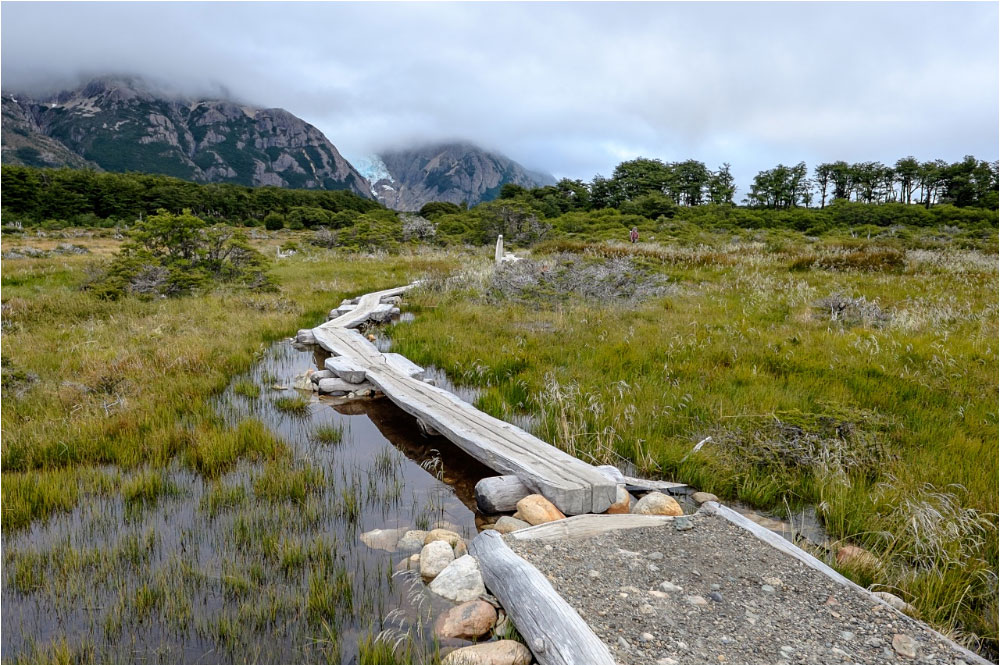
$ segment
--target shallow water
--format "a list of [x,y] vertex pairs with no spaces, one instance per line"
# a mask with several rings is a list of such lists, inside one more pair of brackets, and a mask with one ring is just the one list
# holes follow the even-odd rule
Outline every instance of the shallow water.
[[[141,510],[125,506],[120,495],[86,497],[74,511],[3,539],[2,660],[7,661],[45,656],[34,651],[65,642],[69,649],[98,662],[191,662],[356,663],[360,638],[387,630],[413,637],[416,651],[432,649],[427,624],[448,603],[431,595],[401,563],[409,554],[369,549],[358,540],[361,533],[376,528],[426,528],[447,521],[467,537],[476,535],[473,488],[478,479],[493,473],[442,438],[423,435],[415,420],[385,400],[341,402],[272,386],[291,386],[293,378],[311,367],[321,368],[324,355],[283,342],[273,345],[247,377],[262,390],[259,398],[248,398],[229,388],[218,400],[219,411],[233,426],[250,417],[260,420],[286,441],[294,455],[281,465],[322,479],[314,490],[299,498],[268,495],[266,480],[282,471],[265,462],[242,462],[217,482],[208,481],[175,463],[164,476],[178,491]],[[306,414],[298,417],[276,409],[274,398],[302,394],[312,399]],[[318,426],[341,426],[344,434],[340,444],[319,444],[311,437]],[[120,473],[122,482],[136,473]],[[437,372],[439,386],[448,382]]]

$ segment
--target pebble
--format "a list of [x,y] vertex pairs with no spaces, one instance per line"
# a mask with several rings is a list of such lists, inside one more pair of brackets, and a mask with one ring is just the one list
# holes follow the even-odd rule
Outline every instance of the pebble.
[[717,591],[721,589],[721,588],[720,584],[714,583],[710,585],[710,590]]
[[686,516],[678,516],[674,521],[674,526],[677,531],[687,531],[693,529],[694,525],[692,520]]
[[722,602],[723,598],[721,594],[717,592],[710,592],[708,596],[713,601],[718,602]]
[[848,631],[842,631],[840,634],[841,638],[848,641],[853,639],[855,636],[854,632]]
[[544,549],[547,552],[551,552],[553,551],[553,547],[550,545],[546,545],[545,544]]
[[588,576],[592,579],[597,579],[601,578],[601,573],[595,570],[591,570],[588,572]]
[[645,614],[652,614],[656,612],[652,605],[648,604],[644,604],[639,607],[640,613]]
[[851,658],[849,654],[843,650],[836,647],[834,647],[830,650],[832,654],[845,660],[850,660]]
[[671,666],[679,664],[678,660],[668,657],[667,657],[657,660],[656,664],[661,665]]
[[647,632],[642,632],[644,633],[640,634],[639,640],[643,642],[652,642],[655,638],[653,635]]
[[691,595],[683,597],[686,601],[690,604],[698,606],[703,606],[708,605],[708,601],[703,597],[699,595]]
[[647,554],[647,559],[654,560],[659,560],[664,558],[663,552],[655,551]]
[[776,592],[775,587],[774,587],[770,585],[766,584],[761,586],[761,588],[763,592],[770,593],[774,593]]
[[683,588],[669,581],[664,581],[660,583],[660,588],[666,592],[682,592]]
[[911,637],[905,634],[894,634],[892,641],[892,646],[895,652],[901,656],[911,659],[915,659],[917,655],[917,645],[915,640]]
[[647,565],[648,570],[654,572],[659,571],[659,567],[656,565],[651,563]]
[[625,649],[631,649],[631,644],[624,638],[620,636],[616,639],[619,646]]

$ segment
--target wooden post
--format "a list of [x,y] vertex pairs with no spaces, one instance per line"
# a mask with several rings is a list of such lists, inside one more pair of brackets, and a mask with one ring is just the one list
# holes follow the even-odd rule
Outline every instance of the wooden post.
[[574,609],[559,595],[541,572],[510,549],[497,531],[488,530],[479,534],[469,545],[469,551],[477,560],[486,586],[498,599],[539,664],[616,664],[610,651]]
[[497,265],[501,264],[504,255],[503,238],[502,234],[498,236],[495,252],[495,262]]

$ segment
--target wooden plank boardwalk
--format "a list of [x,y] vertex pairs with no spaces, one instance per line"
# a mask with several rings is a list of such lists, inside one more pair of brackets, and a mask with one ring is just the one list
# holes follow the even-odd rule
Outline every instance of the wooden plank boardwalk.
[[405,292],[410,286],[363,295],[354,309],[311,330],[317,344],[365,369],[367,379],[403,410],[418,418],[484,464],[502,474],[514,474],[532,490],[545,496],[567,515],[604,512],[616,500],[616,483],[594,467],[550,445],[518,427],[483,413],[451,393],[431,385],[412,375],[400,356],[382,353],[358,332],[352,329],[365,321],[384,299]]

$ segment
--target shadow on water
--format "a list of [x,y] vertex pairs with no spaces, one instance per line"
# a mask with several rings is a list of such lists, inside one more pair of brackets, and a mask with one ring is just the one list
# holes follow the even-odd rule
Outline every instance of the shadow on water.
[[[478,479],[493,473],[442,437],[423,435],[415,420],[384,399],[342,403],[287,388],[308,368],[321,367],[325,356],[282,341],[269,348],[248,375],[238,378],[217,401],[218,412],[233,428],[251,419],[259,420],[287,444],[291,454],[276,460],[242,461],[218,480],[206,480],[176,462],[164,472],[105,470],[122,487],[146,475],[159,483],[157,496],[144,504],[124,503],[120,491],[86,497],[74,511],[3,539],[2,661],[52,659],[52,648],[62,645],[85,660],[108,662],[186,662],[357,663],[363,638],[387,630],[409,647],[411,660],[429,660],[433,647],[428,626],[436,613],[450,604],[432,595],[405,564],[410,552],[388,552],[367,547],[358,539],[361,533],[378,528],[426,529],[445,524],[471,538],[476,533],[473,488]],[[275,400],[302,396],[309,400],[301,414],[281,410]]]

